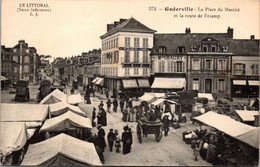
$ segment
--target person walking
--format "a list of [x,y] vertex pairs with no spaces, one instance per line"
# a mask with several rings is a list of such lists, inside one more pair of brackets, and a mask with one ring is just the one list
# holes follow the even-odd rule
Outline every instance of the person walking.
[[112,102],[111,102],[109,98],[106,104],[107,104],[107,110],[110,114],[110,110]]
[[128,139],[130,138],[129,135],[128,130],[128,126],[126,126],[123,128],[124,132],[122,134],[123,150],[123,153],[124,155],[130,152],[127,151],[129,151],[128,146]]
[[120,100],[120,108],[122,113],[123,113],[124,107],[124,99],[122,97]]
[[129,154],[131,152],[131,148],[133,141],[132,135],[131,128],[128,128],[128,134],[129,138],[127,142],[128,147],[127,147]]
[[100,112],[102,110],[104,105],[103,101],[101,101],[98,107],[99,109]]
[[118,102],[116,98],[115,98],[113,102],[113,111],[116,112],[117,112]]
[[110,128],[110,131],[107,136],[108,144],[109,142],[109,146],[111,153],[113,151],[113,147],[115,139],[115,135],[112,128],[111,130]]
[[132,100],[131,97],[128,102],[128,105],[131,110],[133,107]]
[[106,98],[109,98],[109,94],[108,89],[105,89],[105,92]]
[[107,126],[107,115],[104,109],[102,109],[100,116],[101,114],[101,125],[103,126]]
[[168,115],[165,115],[163,118],[162,123],[163,121],[164,128],[165,136],[167,136],[169,131],[169,122]]
[[96,117],[96,111],[95,113],[96,109],[97,108],[93,107],[92,118],[92,127],[95,127],[96,125],[95,119]]
[[105,136],[105,131],[100,124],[98,127],[98,145],[102,151],[103,153],[105,148],[106,147]]
[[116,135],[115,145],[116,149],[116,152],[119,153],[120,152],[121,142],[120,144],[121,141],[119,135]]

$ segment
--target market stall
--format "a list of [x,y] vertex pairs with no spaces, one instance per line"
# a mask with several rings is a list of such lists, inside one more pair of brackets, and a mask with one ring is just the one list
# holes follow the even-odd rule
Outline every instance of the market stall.
[[85,114],[79,107],[71,105],[65,102],[60,102],[58,103],[50,104],[49,106],[50,112],[50,116],[53,117],[58,116],[67,112],[67,111],[71,111],[79,115],[84,116],[85,116]]
[[55,89],[55,90],[46,96],[40,103],[41,104],[51,104],[60,102],[64,101],[62,102],[66,102],[67,95],[59,90],[60,89]]

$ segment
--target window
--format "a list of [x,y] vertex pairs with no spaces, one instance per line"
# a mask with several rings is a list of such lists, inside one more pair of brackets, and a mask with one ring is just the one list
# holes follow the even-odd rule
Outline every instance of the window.
[[130,47],[130,37],[125,37],[125,47]]
[[192,46],[191,49],[191,51],[196,51],[196,46]]
[[241,63],[238,63],[234,64],[234,73],[238,75],[246,74],[245,73],[246,65]]
[[139,51],[134,51],[134,62],[137,63],[139,62]]
[[29,53],[29,49],[26,49],[26,53]]
[[17,52],[17,49],[13,49],[13,52]]
[[134,75],[138,75],[139,73],[139,68],[138,67],[134,67]]
[[126,50],[125,53],[125,63],[130,63],[130,51]]
[[219,60],[218,65],[218,70],[222,71],[226,70],[226,60]]
[[252,64],[251,69],[252,67],[252,74],[258,74],[259,72],[259,65],[257,64]]
[[199,90],[199,79],[195,79],[197,78],[193,79],[192,85],[192,89],[195,90]]
[[111,44],[109,40],[108,42],[108,49],[112,48],[111,47]]
[[25,73],[29,73],[30,71],[29,72],[30,69],[28,65],[27,65],[25,66],[24,67],[24,71]]
[[212,60],[206,60],[205,66],[205,70],[211,70],[212,68]]
[[139,38],[134,38],[134,47],[139,47]]
[[166,53],[167,48],[163,46],[159,46],[159,53]]
[[24,63],[29,63],[29,56],[25,56],[24,59]]
[[143,68],[143,75],[148,75],[148,68]]
[[223,52],[227,52],[228,51],[228,47],[223,47]]
[[179,46],[178,49],[178,53],[184,53],[185,51],[185,47],[181,46]]
[[115,74],[117,77],[118,73],[118,67],[116,67],[116,71]]
[[163,61],[159,61],[159,72],[165,72],[165,62]]
[[182,63],[183,65],[182,61],[177,61],[177,72],[183,72],[182,67]]
[[148,47],[148,38],[143,38],[143,47],[146,48]]
[[192,62],[192,70],[200,70],[200,60],[198,59],[193,59]]
[[219,79],[218,82],[218,92],[223,93],[225,90],[225,80],[223,79]]
[[148,51],[143,51],[143,63],[148,63]]
[[203,53],[204,52],[208,52],[208,47],[204,45],[202,48]]
[[130,75],[130,69],[131,68],[127,67],[125,69],[125,75]]
[[216,47],[217,46],[213,45],[211,47],[211,52],[216,52]]
[[17,64],[18,60],[18,56],[13,56],[13,62],[14,60]]
[[18,68],[16,67],[14,67],[14,73],[18,73]]
[[112,40],[111,43],[111,48],[114,48],[114,40]]
[[115,51],[114,54],[114,63],[118,63],[119,57],[118,51]]
[[118,38],[116,38],[115,41],[115,47],[118,47]]

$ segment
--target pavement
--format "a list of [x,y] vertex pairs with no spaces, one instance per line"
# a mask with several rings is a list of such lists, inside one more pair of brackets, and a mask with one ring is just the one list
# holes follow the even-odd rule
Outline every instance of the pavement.
[[[136,133],[136,122],[122,122],[122,114],[119,110],[115,113],[116,112],[107,113],[107,121],[108,125],[104,127],[106,134],[108,133],[110,128],[117,129],[119,130],[119,134],[122,134],[124,126],[128,125],[132,129],[133,137],[133,143],[131,151],[129,154],[125,155],[122,154],[122,146],[120,152],[116,154],[115,149],[110,153],[107,140],[107,146],[104,153],[105,160],[104,165],[109,166],[139,165],[148,166],[212,166],[211,164],[199,158],[198,162],[193,160],[193,150],[190,145],[185,144],[182,138],[182,133],[188,129],[193,130],[199,128],[199,125],[193,125],[189,118],[190,113],[187,113],[187,123],[181,123],[181,128],[177,129],[170,129],[169,133],[167,137],[163,136],[160,142],[155,142],[155,135],[149,135],[143,138],[142,144],[138,141]],[[96,92],[96,96],[93,98],[91,94],[91,104],[80,103],[78,106],[91,118],[92,111],[93,107],[97,107],[102,99],[105,103],[107,99],[104,94]],[[14,99],[15,94],[9,94],[9,90],[1,91],[2,102],[14,103],[13,99]],[[30,85],[30,95],[31,99],[29,103],[37,103],[36,99],[38,91],[39,85]],[[76,92],[81,93],[84,97],[84,92],[82,87],[80,86]],[[92,132],[97,133],[97,129],[98,128],[94,127]],[[67,85],[67,92],[70,92],[71,87]],[[133,103],[134,106],[140,103],[134,100]],[[106,103],[105,105],[105,111],[106,109]]]

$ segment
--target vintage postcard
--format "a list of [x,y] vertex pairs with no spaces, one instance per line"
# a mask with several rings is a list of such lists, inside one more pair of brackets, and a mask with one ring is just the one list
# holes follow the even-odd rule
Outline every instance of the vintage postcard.
[[214,165],[259,166],[259,74],[260,2],[255,0],[102,0],[1,0],[1,82],[0,115],[0,153],[1,165],[30,166],[55,165],[60,166],[77,165],[106,166],[210,166]]

